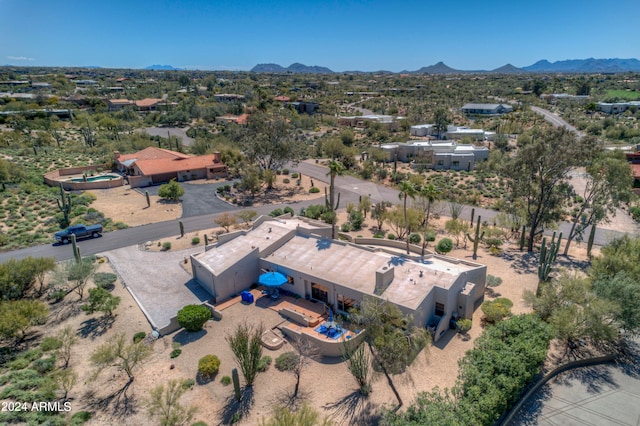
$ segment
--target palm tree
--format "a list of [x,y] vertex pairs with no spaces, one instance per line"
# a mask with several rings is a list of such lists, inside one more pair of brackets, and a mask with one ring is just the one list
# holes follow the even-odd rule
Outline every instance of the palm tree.
[[429,222],[431,206],[435,201],[440,199],[442,192],[440,189],[431,183],[430,183],[421,187],[419,192],[419,196],[423,198],[427,201],[427,208],[423,228],[422,256],[424,256],[427,240],[427,231]]
[[335,217],[337,208],[338,208],[340,195],[338,193],[338,202],[334,204],[335,198],[335,177],[338,175],[343,175],[346,169],[344,165],[340,162],[335,160],[329,161],[329,172],[326,174],[330,176],[330,181],[329,200],[326,199],[326,188],[325,191],[325,201],[327,208],[331,211],[332,215],[332,239],[335,239],[335,225],[336,219]]
[[409,246],[409,240],[410,232],[407,217],[407,198],[414,199],[417,192],[415,187],[412,183],[407,180],[403,180],[399,185],[399,198],[403,200],[403,206],[404,220],[406,232],[406,245],[407,255],[411,254],[410,253]]

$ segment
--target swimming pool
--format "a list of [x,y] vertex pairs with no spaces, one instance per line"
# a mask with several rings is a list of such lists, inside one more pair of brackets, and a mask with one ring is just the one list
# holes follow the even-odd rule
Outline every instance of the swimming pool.
[[89,182],[104,181],[116,179],[121,177],[119,175],[109,174],[103,174],[105,175],[93,176],[84,178],[83,177],[70,179],[71,182]]

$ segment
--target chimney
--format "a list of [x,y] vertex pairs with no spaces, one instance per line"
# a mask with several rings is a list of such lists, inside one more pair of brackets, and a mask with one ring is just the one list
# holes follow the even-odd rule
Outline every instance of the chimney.
[[221,153],[217,151],[213,153],[214,158],[213,161],[215,163],[220,163],[221,161]]

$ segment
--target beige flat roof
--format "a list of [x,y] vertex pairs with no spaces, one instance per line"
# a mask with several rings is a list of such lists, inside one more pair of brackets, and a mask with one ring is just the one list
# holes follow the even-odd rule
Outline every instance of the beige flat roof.
[[395,256],[387,253],[371,251],[365,248],[326,239],[297,235],[264,259],[294,270],[299,270],[308,274],[345,287],[351,288],[363,293],[373,295],[376,282],[376,271],[383,266],[394,267],[394,279],[383,293],[379,296],[393,303],[415,310],[434,287],[449,288],[460,274],[483,266],[459,262],[440,257],[427,258],[423,263],[414,261],[401,256]]

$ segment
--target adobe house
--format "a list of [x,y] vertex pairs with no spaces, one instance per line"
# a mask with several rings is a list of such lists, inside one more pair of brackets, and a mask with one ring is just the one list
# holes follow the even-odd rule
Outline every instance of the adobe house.
[[132,154],[121,154],[117,151],[114,152],[114,159],[118,170],[128,176],[131,187],[140,187],[167,182],[173,179],[180,181],[199,179],[212,179],[223,178],[227,176],[227,167],[221,162],[221,154],[217,152],[208,155],[194,156],[155,147],[148,147],[140,151]]
[[471,318],[474,310],[483,299],[486,282],[486,266],[470,261],[432,254],[415,260],[386,250],[331,239],[331,226],[299,217],[283,220],[263,216],[256,220],[251,230],[220,235],[217,243],[206,247],[205,251],[191,256],[193,276],[202,287],[212,295],[216,303],[222,302],[245,290],[258,281],[259,275],[266,271],[276,271],[285,275],[289,281],[281,289],[308,299],[322,303],[339,313],[347,313],[350,307],[356,306],[366,295],[386,300],[398,306],[403,313],[412,315],[415,325],[430,328],[436,341],[448,330],[451,318]]

